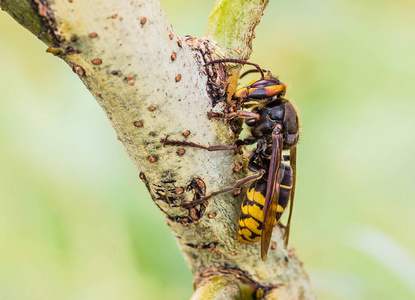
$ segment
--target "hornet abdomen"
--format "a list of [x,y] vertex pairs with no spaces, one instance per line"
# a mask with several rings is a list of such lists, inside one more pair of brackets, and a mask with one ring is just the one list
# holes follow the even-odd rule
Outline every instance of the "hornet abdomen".
[[[265,174],[262,178],[257,180],[251,184],[246,193],[246,195],[242,204],[242,212],[239,220],[238,241],[240,243],[250,243],[260,241],[263,223],[264,213],[264,208],[267,184],[266,176]],[[277,210],[275,218],[275,225],[279,222],[283,213],[287,206],[290,196],[293,179],[293,175],[292,168],[287,164],[283,163],[280,168],[284,168],[282,179],[280,183],[280,191]]]

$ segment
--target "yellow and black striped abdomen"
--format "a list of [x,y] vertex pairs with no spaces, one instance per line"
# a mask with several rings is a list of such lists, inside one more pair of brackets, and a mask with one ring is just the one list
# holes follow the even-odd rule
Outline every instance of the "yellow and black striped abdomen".
[[[263,223],[265,199],[267,185],[267,181],[262,178],[251,184],[247,191],[246,195],[242,204],[242,210],[239,222],[239,228],[238,233],[239,235],[238,242],[243,243],[250,243],[260,241]],[[286,207],[287,207],[290,196],[293,179],[292,174],[292,170],[290,166],[282,163],[281,167],[284,167],[284,174],[280,184],[280,193],[279,197],[275,223],[276,225],[278,223]]]
[[265,196],[267,183],[264,179],[259,179],[251,184],[247,191],[245,198],[242,204],[242,210],[241,215],[239,221],[239,228],[238,232],[239,236],[238,241],[241,243],[247,243],[256,242],[260,240],[261,236],[263,216],[263,212],[265,201]]

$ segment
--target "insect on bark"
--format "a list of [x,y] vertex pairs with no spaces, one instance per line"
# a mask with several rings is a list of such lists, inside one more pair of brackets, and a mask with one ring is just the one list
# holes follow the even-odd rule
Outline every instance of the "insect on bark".
[[[284,240],[285,248],[288,243],[295,191],[297,144],[299,137],[299,123],[297,111],[292,103],[284,97],[286,90],[286,86],[268,71],[261,68],[257,64],[237,59],[220,59],[207,62],[206,65],[221,63],[233,63],[251,65],[256,68],[247,71],[240,76],[241,78],[250,73],[261,73],[261,78],[254,80],[234,93],[233,99],[237,101],[237,110],[230,113],[210,113],[210,117],[227,119],[238,118],[244,118],[251,131],[251,135],[242,140],[238,139],[230,146],[205,146],[191,142],[162,139],[163,145],[196,147],[210,151],[235,150],[242,146],[256,144],[256,148],[249,155],[248,169],[256,173],[238,181],[235,185],[212,193],[197,200],[181,204],[182,207],[189,207],[197,205],[217,195],[241,189],[245,185],[250,183],[242,204],[242,212],[239,219],[238,242],[243,243],[249,243],[261,241],[261,259],[266,262],[273,228],[280,220],[289,202],[290,206],[288,221],[285,227]],[[252,111],[246,111],[242,109],[253,105]],[[289,156],[282,154],[282,150],[289,150]],[[289,164],[284,161],[289,160]]]

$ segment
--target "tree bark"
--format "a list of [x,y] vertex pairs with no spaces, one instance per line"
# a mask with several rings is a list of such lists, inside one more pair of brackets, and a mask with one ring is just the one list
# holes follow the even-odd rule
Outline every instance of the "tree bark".
[[49,46],[47,51],[64,60],[79,77],[103,109],[130,157],[138,169],[155,203],[165,216],[195,278],[195,293],[192,299],[246,299],[265,296],[266,299],[315,299],[308,278],[292,247],[283,248],[281,227],[276,226],[272,240],[273,246],[267,262],[261,262],[259,244],[237,244],[238,220],[242,196],[235,197],[231,194],[220,195],[196,207],[181,210],[179,203],[231,186],[246,175],[246,158],[243,154],[234,155],[231,151],[208,152],[200,149],[163,146],[160,140],[166,137],[175,140],[185,140],[206,145],[231,145],[237,136],[227,122],[208,118],[207,113],[213,110],[220,111],[226,105],[225,92],[228,82],[231,88],[226,91],[231,94],[236,85],[238,68],[223,69],[219,66],[202,67],[205,61],[221,57],[248,59],[252,51],[251,45],[255,30],[268,0],[244,1],[218,0],[209,19],[205,39],[178,38],[158,2],[154,0],[91,0],[87,1],[67,0],[0,0],[0,7]]

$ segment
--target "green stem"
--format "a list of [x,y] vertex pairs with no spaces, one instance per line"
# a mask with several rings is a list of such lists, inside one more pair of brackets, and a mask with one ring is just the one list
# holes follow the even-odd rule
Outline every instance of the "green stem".
[[221,276],[212,278],[206,281],[202,284],[198,285],[191,299],[192,300],[218,300],[222,299],[243,300],[254,300],[255,291],[252,287],[231,276],[221,275]]
[[252,52],[252,40],[255,36],[254,29],[259,22],[265,8],[270,0],[217,0],[213,9],[209,17],[205,36],[214,41],[224,50],[227,57],[247,60]]

